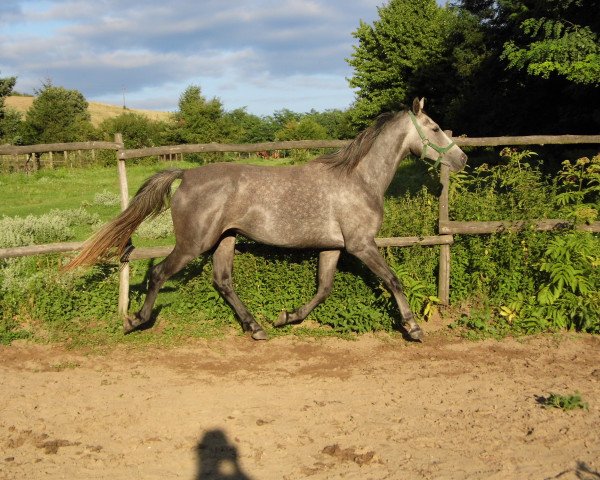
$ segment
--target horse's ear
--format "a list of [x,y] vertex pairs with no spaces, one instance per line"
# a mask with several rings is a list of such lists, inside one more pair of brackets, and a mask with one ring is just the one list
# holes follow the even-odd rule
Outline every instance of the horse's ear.
[[420,112],[422,108],[422,105],[420,100],[416,97],[413,99],[412,110],[415,115],[418,115]]
[[422,97],[420,100],[420,108],[422,112],[424,110],[425,98],[426,97]]

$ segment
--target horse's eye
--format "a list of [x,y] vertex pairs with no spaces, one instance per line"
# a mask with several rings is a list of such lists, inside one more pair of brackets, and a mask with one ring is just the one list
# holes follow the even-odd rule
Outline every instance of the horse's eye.
[[433,128],[434,133],[435,132],[439,132],[440,130],[439,126],[437,126]]

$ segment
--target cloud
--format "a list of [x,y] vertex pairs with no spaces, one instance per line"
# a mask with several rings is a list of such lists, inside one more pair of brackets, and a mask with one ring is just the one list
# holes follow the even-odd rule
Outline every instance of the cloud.
[[[188,84],[199,84],[209,96],[218,95],[229,109],[248,104],[249,109],[266,113],[265,104],[272,97],[275,107],[284,108],[286,98],[291,105],[303,105],[305,110],[333,106],[322,97],[335,98],[341,109],[350,104],[353,95],[344,78],[352,74],[344,59],[351,54],[352,34],[361,19],[370,22],[378,15],[374,0],[243,0],[235,2],[216,0],[193,2],[182,0],[133,2],[122,0],[87,2],[68,0],[19,1],[4,0],[0,9],[0,23],[9,19],[0,38],[0,71],[2,75],[18,75],[17,90],[28,91],[40,86],[41,80],[49,78],[57,85],[80,90],[89,99],[119,99],[124,88],[130,93],[130,98],[143,103],[143,95],[169,88],[177,90],[170,94],[163,91],[164,103],[175,109],[178,96]],[[278,94],[276,89],[283,89],[285,95]],[[243,92],[249,97],[243,102]]]
[[16,18],[19,14],[21,9],[20,8],[20,2],[17,0],[4,0],[0,5],[0,23]]

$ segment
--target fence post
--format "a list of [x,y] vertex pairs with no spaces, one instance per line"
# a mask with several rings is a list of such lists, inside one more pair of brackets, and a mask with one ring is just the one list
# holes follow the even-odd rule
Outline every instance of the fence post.
[[[129,201],[129,196],[127,180],[125,160],[121,160],[119,154],[124,148],[122,136],[120,133],[115,133],[115,143],[119,144],[119,148],[116,152],[118,173],[120,189],[121,210],[123,211],[127,208]],[[128,261],[123,261],[121,265],[119,277],[119,289],[118,312],[121,317],[125,317],[128,311],[129,297],[129,287],[130,267]]]
[[[440,245],[439,271],[438,274],[438,297],[442,305],[449,305],[450,273],[450,245]],[[438,235],[440,232],[440,224],[449,220],[448,206],[449,202],[449,168],[442,163],[440,170],[440,181],[442,188],[439,200],[439,216]]]

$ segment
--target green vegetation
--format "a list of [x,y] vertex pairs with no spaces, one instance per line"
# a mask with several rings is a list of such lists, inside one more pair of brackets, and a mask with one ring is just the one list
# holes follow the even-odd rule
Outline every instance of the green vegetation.
[[[560,76],[575,84],[587,84],[598,85],[600,81],[600,44],[598,36],[598,15],[590,15],[582,8],[582,3],[577,0],[568,0],[559,2],[543,2],[543,7],[522,11],[512,8],[520,35],[504,44],[504,57],[509,61],[509,67],[518,70],[525,70],[528,74],[548,79],[554,75]],[[586,7],[592,9],[600,6],[595,1]],[[539,0],[535,6],[541,6]]]
[[[371,26],[361,21],[358,29],[354,32],[354,36],[359,42],[348,62],[355,70],[354,76],[349,80],[350,86],[357,89],[357,98],[352,110],[352,118],[355,123],[364,127],[376,116],[382,112],[397,109],[403,103],[407,104],[413,94],[413,87],[423,68],[440,62],[445,53],[444,46],[448,33],[447,22],[449,11],[438,6],[435,0],[393,0],[378,9],[380,18]],[[427,95],[427,91],[420,91],[419,95]]]
[[[125,110],[120,115],[103,120],[96,128],[91,124],[85,98],[77,90],[69,90],[46,83],[40,89],[25,117],[20,113],[10,108],[3,108],[3,97],[12,94],[15,78],[0,78],[0,142],[14,145],[93,140],[113,141],[115,133],[121,133],[127,149],[168,145],[218,142],[229,143],[253,143],[279,140],[348,138],[356,136],[356,129],[351,127],[348,113],[341,110],[313,111],[301,114],[284,109],[263,117],[249,114],[244,108],[226,112],[219,98],[206,99],[198,85],[191,85],[180,96],[179,109],[171,115],[167,121],[152,120],[146,115]],[[215,154],[189,155],[187,160],[201,162],[222,160],[223,156]],[[101,152],[95,163],[109,165],[114,159],[114,155],[109,152]],[[90,164],[90,158],[85,158],[85,164]]]
[[587,402],[584,402],[579,392],[575,392],[574,394],[563,395],[552,393],[546,398],[542,398],[541,401],[542,405],[547,408],[557,408],[565,411],[569,411],[579,409],[589,410],[589,406]]
[[[575,231],[539,232],[527,229],[521,232],[457,237],[452,249],[451,301],[456,311],[467,311],[452,326],[472,338],[495,337],[571,329],[600,333],[600,257],[599,236]],[[195,336],[218,335],[236,324],[233,314],[212,286],[210,257],[200,258],[167,283],[157,302],[157,323],[152,329],[123,337],[116,309],[118,286],[118,264],[106,264],[66,275],[58,271],[66,256],[49,255],[0,261],[0,338],[5,344],[19,338],[51,339],[73,343],[148,342],[169,342]],[[505,150],[503,160],[497,165],[483,164],[469,172],[453,176],[450,214],[457,220],[552,218],[572,218],[580,222],[596,220],[600,209],[599,194],[600,157],[567,162],[551,180],[542,173],[539,158],[527,151]],[[90,169],[42,171],[28,177],[15,174],[0,176],[2,199],[0,247],[86,238],[103,221],[114,216],[119,210],[115,169],[97,167]],[[307,301],[315,291],[316,252],[267,248],[241,239],[235,261],[235,284],[240,296],[265,327],[269,327],[281,309],[293,309]],[[398,329],[398,315],[393,301],[380,282],[353,257],[343,255],[331,297],[309,317],[320,324],[318,334]],[[408,160],[400,167],[387,199],[381,236],[426,235],[436,233],[438,184],[421,161]],[[436,310],[438,248],[434,247],[385,248],[384,255],[403,283],[412,308],[423,321]],[[137,246],[173,243],[169,214],[141,227],[133,240]],[[152,261],[134,261],[132,267],[131,311],[139,308],[145,292],[145,276]],[[127,168],[132,193],[146,177],[164,166],[143,164]],[[273,336],[307,328],[288,327],[270,331]],[[28,202],[32,200],[39,213],[32,216]],[[58,190],[70,195],[55,195]]]
[[[573,329],[600,333],[600,255],[600,240],[597,235],[575,231],[537,232],[527,228],[520,232],[494,235],[460,237],[453,247],[451,297],[453,304],[470,303],[470,314],[459,319],[454,325],[469,327],[471,336],[502,336],[508,333],[527,333]],[[571,218],[580,223],[597,220],[600,209],[600,157],[579,159],[574,165],[567,161],[551,182],[543,175],[532,153],[505,149],[506,164],[494,167],[484,164],[474,170],[472,175],[461,174],[455,180],[451,197],[452,213],[460,220]],[[477,291],[476,301],[471,300]]]
[[82,94],[75,90],[70,90],[52,85],[50,82],[45,82],[40,90],[36,92],[36,97],[27,113],[23,129],[24,142],[29,144],[38,143],[51,143],[85,141],[93,135],[94,131],[88,109],[88,103]]
[[9,143],[15,143],[16,139],[18,142],[18,132],[20,128],[21,117],[18,113],[10,109],[5,109],[5,98],[11,94],[16,82],[16,77],[0,77],[0,143],[8,142]]
[[580,133],[594,134],[599,130],[600,34],[600,3],[596,0],[499,0],[456,0],[442,8],[433,0],[391,0],[379,8],[379,17],[371,26],[362,22],[353,34],[359,42],[348,62],[355,69],[349,84],[357,89],[355,105],[351,106],[351,116],[360,126],[383,110],[398,108],[400,102],[408,104],[415,95],[428,97],[428,110],[438,122],[457,133],[477,136]]

